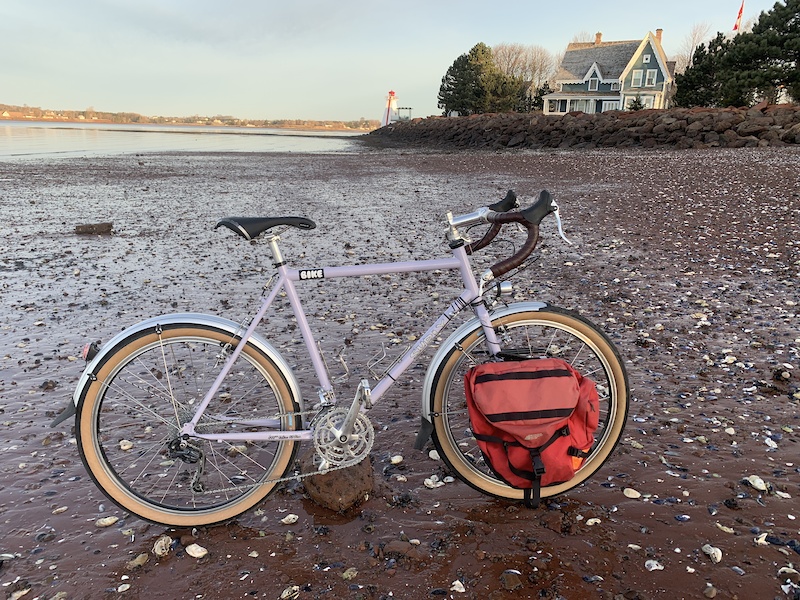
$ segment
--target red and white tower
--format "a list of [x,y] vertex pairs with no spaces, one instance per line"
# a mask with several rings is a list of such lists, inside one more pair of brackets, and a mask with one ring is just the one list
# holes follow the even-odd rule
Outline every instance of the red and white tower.
[[394,121],[398,121],[398,111],[396,95],[394,91],[389,91],[386,106],[381,121],[381,126],[385,126]]

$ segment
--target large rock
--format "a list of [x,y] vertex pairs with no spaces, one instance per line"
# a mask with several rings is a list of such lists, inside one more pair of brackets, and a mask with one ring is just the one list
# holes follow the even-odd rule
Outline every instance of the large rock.
[[800,106],[790,105],[767,106],[763,103],[755,107],[715,109],[706,108],[630,111],[614,111],[596,114],[573,112],[565,115],[519,114],[515,113],[474,115],[467,117],[431,117],[392,124],[372,132],[367,138],[382,143],[395,143],[451,148],[531,148],[659,147],[694,148],[711,146],[734,147],[775,146],[800,143],[800,134],[796,128],[800,123]]
[[[364,501],[373,490],[374,484],[372,461],[368,458],[353,467],[332,471],[325,474],[312,475],[303,479],[303,483],[308,495],[316,504],[337,512],[344,512]],[[303,474],[318,471],[314,461],[315,452],[311,449],[304,454],[299,463]]]

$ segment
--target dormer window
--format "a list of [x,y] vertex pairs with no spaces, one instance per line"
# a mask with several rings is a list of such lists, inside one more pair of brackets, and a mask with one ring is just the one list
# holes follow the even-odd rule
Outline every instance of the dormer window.
[[643,56],[643,63],[648,64],[646,63],[650,63],[651,59],[651,55],[650,54],[646,54],[644,55]]
[[597,91],[599,87],[599,80],[597,77],[593,77],[589,79],[589,83],[588,90],[591,91]]

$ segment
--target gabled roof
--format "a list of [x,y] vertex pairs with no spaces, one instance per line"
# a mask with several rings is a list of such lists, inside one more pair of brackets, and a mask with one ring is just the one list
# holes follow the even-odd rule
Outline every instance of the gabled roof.
[[555,77],[556,81],[563,81],[578,82],[583,81],[591,67],[596,63],[605,79],[618,79],[623,73],[631,59],[643,42],[641,40],[604,42],[596,43],[591,42],[569,43],[559,70]]

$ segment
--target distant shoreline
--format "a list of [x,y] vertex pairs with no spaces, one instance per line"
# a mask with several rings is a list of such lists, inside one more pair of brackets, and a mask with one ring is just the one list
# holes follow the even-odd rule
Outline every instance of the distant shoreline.
[[184,122],[150,123],[129,122],[125,123],[116,122],[109,119],[79,119],[62,117],[54,118],[29,118],[7,117],[0,116],[0,122],[10,122],[28,124],[64,124],[99,125],[155,127],[183,127],[195,129],[214,128],[246,129],[261,130],[273,130],[300,131],[307,132],[311,131],[322,132],[326,131],[335,132],[361,134],[369,133],[373,129],[361,129],[349,127],[342,125],[281,125],[277,124],[263,125],[230,125],[223,123],[194,123]]

